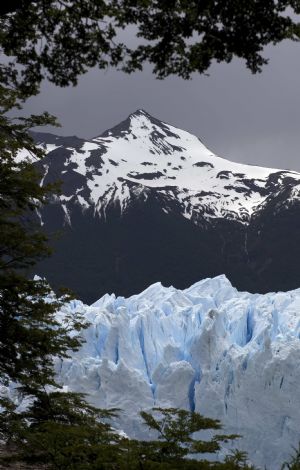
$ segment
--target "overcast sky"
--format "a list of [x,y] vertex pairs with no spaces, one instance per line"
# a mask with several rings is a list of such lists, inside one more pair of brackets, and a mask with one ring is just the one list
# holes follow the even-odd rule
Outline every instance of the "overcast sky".
[[229,64],[217,64],[209,70],[209,76],[194,75],[193,79],[188,81],[174,77],[159,81],[148,70],[129,75],[114,70],[106,71],[92,70],[80,79],[77,87],[73,88],[61,89],[45,83],[39,96],[32,99],[26,104],[25,111],[37,113],[46,110],[58,117],[62,125],[62,129],[53,129],[53,133],[64,135],[75,135],[89,138],[101,134],[104,130],[117,124],[138,108],[143,108],[154,116],[197,135],[210,149],[219,155],[235,161],[280,168],[300,169],[300,44],[287,42],[267,50],[266,54],[270,59],[270,64],[265,66],[262,74],[252,75],[239,60]]

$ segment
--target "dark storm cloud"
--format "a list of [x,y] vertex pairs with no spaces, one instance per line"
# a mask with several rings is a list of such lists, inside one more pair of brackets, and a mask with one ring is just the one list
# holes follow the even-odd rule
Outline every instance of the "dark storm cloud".
[[252,75],[239,60],[227,65],[215,65],[209,70],[210,76],[194,76],[192,80],[188,81],[173,77],[160,81],[156,80],[150,71],[128,75],[113,70],[106,72],[93,70],[81,78],[76,88],[61,89],[45,84],[40,95],[26,104],[26,112],[39,112],[46,109],[58,117],[63,127],[52,132],[60,134],[92,137],[98,135],[106,129],[115,125],[136,109],[143,108],[156,117],[198,135],[205,144],[216,153],[232,160],[267,166],[300,170],[300,98],[299,87],[300,65],[300,44],[286,43],[266,51],[271,61],[264,69],[262,74]]

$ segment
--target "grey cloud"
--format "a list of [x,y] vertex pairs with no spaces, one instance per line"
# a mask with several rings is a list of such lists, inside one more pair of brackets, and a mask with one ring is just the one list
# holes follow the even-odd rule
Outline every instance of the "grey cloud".
[[209,72],[209,76],[194,76],[192,80],[186,81],[175,77],[171,77],[163,81],[156,80],[149,69],[129,76],[114,70],[106,71],[92,70],[80,79],[77,88],[58,89],[48,83],[44,84],[40,95],[30,100],[26,105],[26,112],[38,112],[47,110],[58,117],[63,127],[52,132],[60,134],[91,137],[118,123],[136,109],[143,108],[156,117],[198,135],[205,144],[216,153],[232,160],[267,166],[300,170],[300,100],[299,87],[300,65],[300,44],[287,42],[276,47],[268,49],[267,54],[270,58],[270,62],[259,75],[252,75],[241,62],[236,60],[231,64],[222,64],[214,65]]

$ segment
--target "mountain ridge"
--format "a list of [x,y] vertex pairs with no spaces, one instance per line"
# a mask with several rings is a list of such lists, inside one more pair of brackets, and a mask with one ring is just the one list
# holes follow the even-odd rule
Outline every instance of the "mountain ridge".
[[[268,180],[271,174],[278,176],[278,184],[281,178],[291,178],[300,183],[300,174],[291,171],[266,168],[232,162],[217,156],[207,149],[197,137],[154,118],[143,110],[138,110],[116,126],[103,132],[100,136],[87,140],[70,137],[51,139],[53,145],[62,143],[66,148],[69,142],[73,142],[73,152],[68,161],[74,171],[88,178],[89,199],[94,205],[96,211],[103,209],[109,204],[118,200],[122,209],[126,207],[126,201],[130,196],[130,186],[145,191],[151,186],[162,192],[165,187],[166,196],[172,199],[180,198],[184,217],[194,217],[196,222],[198,212],[207,216],[235,217],[243,222],[247,220],[268,194]],[[88,207],[88,200],[81,198],[76,201]],[[51,155],[57,150],[52,148]],[[209,210],[214,204],[214,211]],[[173,197],[172,191],[177,192]],[[123,152],[125,157],[120,158]],[[103,186],[103,191],[98,189]]]
[[[296,263],[300,258],[299,238],[300,174],[292,171],[258,167],[229,161],[218,156],[205,147],[198,137],[158,120],[142,110],[138,110],[116,126],[89,140],[41,134],[36,135],[38,144],[46,148],[47,154],[43,160],[35,163],[42,175],[42,185],[60,179],[62,183],[61,194],[52,198],[48,207],[40,210],[39,219],[48,235],[58,230],[62,233],[61,241],[53,241],[55,252],[52,259],[41,264],[39,274],[47,276],[53,285],[63,284],[72,287],[82,299],[89,302],[99,294],[99,285],[103,285],[102,293],[115,291],[119,294],[129,295],[158,280],[182,288],[198,279],[225,273],[236,286],[243,290],[265,292],[269,290],[297,288],[300,271]],[[80,279],[76,280],[76,270]]]

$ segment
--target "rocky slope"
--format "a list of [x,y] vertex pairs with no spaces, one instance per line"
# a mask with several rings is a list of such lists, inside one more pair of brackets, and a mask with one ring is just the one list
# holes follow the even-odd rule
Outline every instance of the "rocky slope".
[[54,256],[39,266],[39,274],[46,275],[52,285],[66,285],[74,289],[78,296],[89,303],[107,291],[129,296],[156,281],[182,288],[201,278],[225,273],[237,288],[258,292],[298,287],[300,277],[300,198],[300,176],[297,172],[263,168],[235,163],[214,155],[197,137],[154,118],[140,109],[119,125],[97,137],[87,141],[76,137],[60,137],[49,134],[35,134],[36,141],[47,150],[47,155],[42,162],[35,163],[41,171],[42,184],[61,179],[63,191],[37,216],[48,234],[53,234]]

